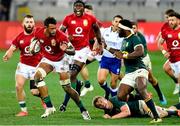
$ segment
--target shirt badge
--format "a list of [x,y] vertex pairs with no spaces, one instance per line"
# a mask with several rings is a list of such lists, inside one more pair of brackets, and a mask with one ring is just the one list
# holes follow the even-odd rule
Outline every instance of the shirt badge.
[[86,18],[83,22],[83,25],[86,26],[88,25],[88,20]]

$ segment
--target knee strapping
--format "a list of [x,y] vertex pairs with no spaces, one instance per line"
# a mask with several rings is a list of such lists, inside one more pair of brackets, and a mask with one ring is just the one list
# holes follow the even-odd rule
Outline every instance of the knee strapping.
[[71,84],[70,79],[65,79],[67,80],[61,80],[59,81],[61,86],[65,86],[70,84],[70,82]]
[[70,66],[70,70],[73,71],[78,72],[78,74],[81,70],[81,67],[79,65],[75,64],[74,64]]
[[41,87],[46,85],[46,83],[42,80],[36,83],[37,88],[38,87]]
[[37,68],[37,71],[35,71],[40,73],[42,78],[46,77],[47,73],[46,72],[43,68]]

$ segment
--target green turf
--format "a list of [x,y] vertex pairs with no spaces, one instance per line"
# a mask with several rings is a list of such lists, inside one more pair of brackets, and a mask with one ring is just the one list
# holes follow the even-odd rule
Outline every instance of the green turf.
[[[15,88],[14,74],[16,67],[17,62],[18,64],[19,58],[19,53],[15,53],[9,62],[5,63],[1,61],[0,64],[1,68],[0,69],[0,125],[148,125],[151,118],[129,118],[123,119],[107,120],[102,118],[103,112],[94,108],[91,102],[93,97],[97,95],[104,95],[102,90],[97,83],[96,73],[98,66],[97,62],[93,63],[88,66],[90,74],[90,78],[91,82],[95,88],[93,92],[88,93],[82,100],[84,104],[87,108],[93,120],[88,121],[84,121],[81,116],[79,111],[75,104],[71,100],[66,112],[64,113],[59,112],[58,109],[59,104],[63,101],[64,92],[59,84],[58,75],[52,72],[46,79],[47,84],[49,88],[49,93],[51,97],[53,104],[57,108],[57,112],[53,115],[45,119],[41,119],[40,116],[44,111],[38,98],[34,97],[30,94],[29,87],[29,83],[26,83],[25,88],[27,98],[26,100],[29,113],[29,116],[25,117],[15,117],[14,115],[20,110],[16,99]],[[161,87],[168,101],[168,106],[173,104],[178,103],[178,95],[172,95],[174,87],[173,81],[164,73],[162,69],[162,65],[165,61],[162,55],[158,52],[149,53],[152,60],[154,76],[155,75],[159,81]],[[176,117],[171,117],[169,118],[165,118],[161,124],[166,125],[176,125],[180,124],[180,118]],[[151,92],[153,92],[153,98],[157,105],[160,105],[156,94],[149,83],[148,87]],[[1,51],[0,54],[1,59],[5,52]]]

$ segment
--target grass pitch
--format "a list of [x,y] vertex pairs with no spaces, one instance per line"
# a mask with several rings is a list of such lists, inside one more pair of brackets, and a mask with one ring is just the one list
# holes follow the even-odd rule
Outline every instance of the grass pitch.
[[[97,83],[96,74],[98,66],[97,62],[92,63],[88,67],[90,75],[90,80],[94,87],[94,91],[90,92],[84,97],[81,98],[85,106],[88,110],[93,120],[88,121],[84,121],[81,116],[79,110],[71,99],[69,103],[66,112],[62,113],[58,111],[59,104],[63,101],[64,96],[64,92],[61,87],[59,83],[58,76],[56,73],[52,73],[47,76],[45,80],[48,86],[50,95],[53,103],[57,110],[55,114],[45,119],[41,119],[40,116],[44,111],[38,98],[31,95],[29,88],[29,83],[27,82],[25,86],[26,98],[26,102],[29,114],[29,116],[25,117],[15,117],[15,114],[20,111],[20,109],[16,99],[15,86],[14,76],[15,72],[16,66],[19,60],[19,52],[16,52],[13,56],[9,61],[5,63],[1,60],[0,65],[1,66],[0,71],[0,125],[149,125],[150,118],[132,118],[120,119],[108,120],[102,118],[103,111],[94,108],[91,103],[94,96],[99,95],[103,95],[103,91]],[[152,61],[153,69],[154,74],[158,80],[161,88],[167,98],[168,104],[166,107],[178,103],[178,95],[173,95],[172,93],[174,89],[174,85],[172,80],[162,71],[162,66],[166,59],[162,55],[160,52],[151,52],[150,55]],[[180,118],[176,117],[171,117],[163,119],[162,125],[180,125]],[[160,105],[157,95],[149,83],[148,88],[153,94],[153,99],[157,105]],[[1,50],[0,55],[1,59],[5,52]]]

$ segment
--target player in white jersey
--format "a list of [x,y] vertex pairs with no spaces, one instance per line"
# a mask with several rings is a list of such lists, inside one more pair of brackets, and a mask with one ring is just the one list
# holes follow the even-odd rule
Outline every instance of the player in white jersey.
[[[104,49],[103,52],[100,64],[100,67],[98,71],[98,82],[103,89],[105,90],[105,98],[108,99],[110,93],[112,97],[113,96],[117,95],[117,83],[119,76],[121,65],[121,60],[116,58],[114,55],[107,50]],[[117,15],[113,17],[112,24],[110,27],[106,28],[102,31],[101,32],[102,36],[107,47],[112,48],[116,50],[120,50],[121,48],[121,46],[123,39],[124,38],[120,38],[118,32],[118,26],[119,22],[122,18],[122,16],[118,15]],[[108,86],[106,80],[109,73],[111,77],[110,88]]]

